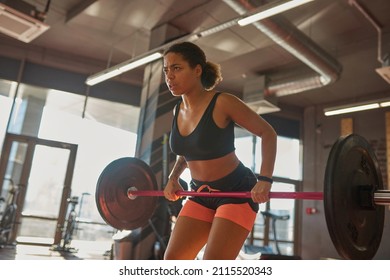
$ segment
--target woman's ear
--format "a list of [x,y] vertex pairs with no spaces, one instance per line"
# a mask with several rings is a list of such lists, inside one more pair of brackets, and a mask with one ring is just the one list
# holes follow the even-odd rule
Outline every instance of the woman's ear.
[[195,67],[195,71],[198,77],[201,77],[202,73],[202,68],[200,64],[197,64]]

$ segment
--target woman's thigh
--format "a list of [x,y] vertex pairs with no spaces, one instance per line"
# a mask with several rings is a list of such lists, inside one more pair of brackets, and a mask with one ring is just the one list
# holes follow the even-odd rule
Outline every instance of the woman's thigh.
[[207,259],[235,259],[239,253],[250,231],[252,230],[257,214],[247,202],[242,204],[225,204],[218,207],[212,225],[206,247],[204,258]]
[[203,258],[207,260],[232,260],[236,259],[250,231],[238,224],[227,219],[223,218],[216,217],[213,221]]
[[211,223],[196,219],[186,216],[179,216],[175,223],[173,230],[171,234],[167,248],[163,259],[193,260],[194,260],[207,241],[211,227]]

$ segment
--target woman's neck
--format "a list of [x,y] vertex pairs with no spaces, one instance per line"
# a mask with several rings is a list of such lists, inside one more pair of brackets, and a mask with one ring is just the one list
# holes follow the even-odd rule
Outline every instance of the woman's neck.
[[193,110],[200,106],[201,106],[211,93],[211,92],[201,89],[202,90],[191,92],[193,93],[189,94],[182,95],[182,97],[184,109],[191,110]]

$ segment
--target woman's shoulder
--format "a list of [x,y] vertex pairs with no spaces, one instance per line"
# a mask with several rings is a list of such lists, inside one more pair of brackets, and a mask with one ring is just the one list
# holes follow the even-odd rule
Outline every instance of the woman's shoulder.
[[225,114],[230,115],[234,112],[237,112],[243,109],[243,103],[240,98],[235,95],[231,93],[225,92],[220,92],[216,100],[215,107],[216,107],[218,111],[222,112]]
[[231,93],[225,92],[216,92],[215,95],[218,95],[217,100],[217,102],[223,104],[227,104],[239,102],[242,100],[240,98],[235,95]]

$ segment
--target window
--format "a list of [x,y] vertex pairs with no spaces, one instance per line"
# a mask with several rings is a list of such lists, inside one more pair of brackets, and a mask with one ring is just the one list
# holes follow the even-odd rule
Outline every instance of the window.
[[[277,155],[275,163],[274,176],[288,179],[297,180],[301,180],[302,176],[301,155],[301,148],[299,139],[295,139],[281,136],[277,136]],[[255,171],[260,170],[261,160],[261,139],[257,139],[255,151]]]
[[[90,97],[86,100],[85,96],[62,91],[33,86],[25,84],[20,84],[14,101],[12,97],[12,87],[17,83],[0,80],[0,136],[3,141],[7,127],[8,119],[10,119],[10,124],[8,128],[9,133],[33,136],[43,139],[59,141],[78,145],[76,160],[73,177],[71,195],[81,197],[86,193],[94,194],[97,180],[103,169],[110,162],[120,157],[129,157],[134,156],[136,144],[136,131],[138,123],[139,108],[132,106]],[[104,240],[112,243],[112,229],[108,226],[103,221],[96,207],[94,195],[84,196],[80,219],[89,222],[78,225],[84,230],[77,231],[76,239],[91,240]],[[45,179],[50,182],[50,176],[56,176],[55,172],[49,172],[45,171]],[[41,196],[29,188],[28,192],[29,198]],[[55,189],[54,186],[47,185],[47,189]],[[47,162],[50,155],[46,154]],[[31,202],[35,205],[38,202]]]

